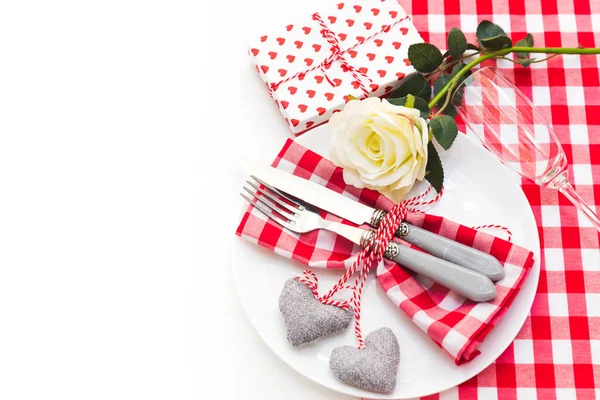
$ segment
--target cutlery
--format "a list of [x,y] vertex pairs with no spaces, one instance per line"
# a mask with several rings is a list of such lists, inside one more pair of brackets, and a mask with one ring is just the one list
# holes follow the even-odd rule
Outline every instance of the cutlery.
[[[385,215],[385,211],[373,208],[353,200],[323,186],[272,167],[255,163],[244,161],[244,169],[252,175],[258,178],[262,184],[268,184],[287,194],[352,222],[358,225],[367,224],[377,228]],[[394,235],[424,250],[434,256],[483,274],[493,281],[498,281],[504,277],[504,270],[501,263],[491,255],[415,226],[404,221]]]
[[[251,197],[241,193],[242,197],[265,215],[285,228],[298,233],[304,233],[319,229],[324,229],[340,235],[364,248],[371,245],[376,231],[370,229],[366,230],[332,221],[326,220],[316,213],[309,210],[309,206],[260,181],[253,176],[251,177],[266,188],[262,189],[250,181],[246,181],[256,192],[245,187],[243,188]],[[396,242],[392,241],[387,246],[384,256],[400,265],[429,278],[465,297],[476,302],[483,302],[493,300],[496,295],[496,289],[492,281],[485,275],[423,252],[403,246]]]

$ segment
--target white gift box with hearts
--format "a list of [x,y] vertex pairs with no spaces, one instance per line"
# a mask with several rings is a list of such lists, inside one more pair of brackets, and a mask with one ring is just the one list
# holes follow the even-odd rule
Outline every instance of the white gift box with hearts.
[[283,26],[281,30],[268,33],[249,44],[248,50],[256,69],[294,134],[298,135],[329,120],[333,113],[341,110],[350,97],[362,98],[369,96],[383,96],[396,88],[400,80],[414,71],[408,59],[408,47],[423,40],[406,13],[396,0],[354,0],[354,2],[341,2],[331,9],[313,14],[302,20]]

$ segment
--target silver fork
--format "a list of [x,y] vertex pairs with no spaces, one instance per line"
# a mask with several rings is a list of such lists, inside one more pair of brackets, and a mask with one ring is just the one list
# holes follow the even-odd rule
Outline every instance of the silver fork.
[[[255,177],[251,176],[261,187],[249,180],[246,182],[254,191],[244,186],[243,188],[250,196],[241,193],[242,197],[268,217],[290,231],[304,233],[319,229],[324,229],[340,235],[364,248],[370,246],[375,234],[374,230],[367,230],[323,219],[320,215],[309,210],[308,206],[298,199],[286,195]],[[465,297],[476,302],[490,301],[496,297],[496,289],[492,281],[485,275],[417,250],[402,245],[392,240],[387,247],[384,256],[398,264],[431,279]]]

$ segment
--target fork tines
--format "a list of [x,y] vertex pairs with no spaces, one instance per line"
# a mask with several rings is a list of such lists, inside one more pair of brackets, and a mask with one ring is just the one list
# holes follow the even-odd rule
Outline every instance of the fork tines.
[[302,205],[288,195],[269,185],[255,176],[251,175],[252,179],[264,187],[264,189],[249,180],[245,182],[256,191],[253,191],[244,186],[243,189],[258,201],[254,201],[243,193],[239,193],[243,198],[268,217],[273,219],[280,224],[284,224],[288,223],[292,224],[296,223],[288,217],[298,217],[297,210],[305,210]]

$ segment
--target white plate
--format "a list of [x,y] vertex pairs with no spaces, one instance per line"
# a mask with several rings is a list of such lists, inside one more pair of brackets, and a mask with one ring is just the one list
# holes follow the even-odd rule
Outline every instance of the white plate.
[[[446,217],[466,225],[502,224],[511,228],[514,242],[534,252],[535,263],[509,311],[480,347],[482,354],[469,363],[459,367],[419,329],[388,299],[372,274],[363,295],[362,328],[367,333],[384,326],[391,328],[399,339],[401,356],[396,389],[391,395],[376,394],[357,389],[338,380],[328,368],[329,356],[334,348],[345,345],[356,345],[353,328],[298,349],[292,347],[286,340],[286,330],[278,308],[278,297],[286,279],[302,272],[304,266],[237,238],[233,246],[233,267],[237,288],[244,308],[255,328],[266,343],[278,356],[299,373],[324,386],[344,394],[373,399],[394,399],[426,396],[451,388],[469,379],[490,365],[513,341],[526,319],[534,298],[538,282],[540,253],[538,232],[533,214],[514,173],[500,163],[476,142],[460,133],[451,150],[441,156],[445,170],[445,192],[441,201],[427,212]],[[325,124],[301,136],[297,141],[327,158],[329,133]],[[331,287],[341,275],[340,271],[316,270],[323,290]]]

